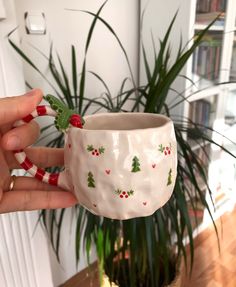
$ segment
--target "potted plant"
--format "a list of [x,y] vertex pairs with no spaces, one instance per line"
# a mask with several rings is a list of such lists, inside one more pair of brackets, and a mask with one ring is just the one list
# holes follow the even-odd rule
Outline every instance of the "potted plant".
[[[199,139],[218,145],[209,135],[208,131],[212,131],[211,127],[203,128],[196,123],[191,122],[191,130],[188,124],[188,119],[175,121],[176,136],[179,148],[178,172],[173,195],[167,204],[153,214],[152,216],[121,221],[97,217],[79,206],[75,207],[77,211],[77,219],[75,243],[77,261],[80,256],[79,252],[82,241],[81,234],[83,234],[83,241],[88,257],[93,243],[96,247],[101,278],[105,272],[109,279],[121,286],[139,287],[154,286],[165,286],[171,283],[176,276],[181,259],[187,264],[186,248],[183,240],[188,239],[190,250],[190,261],[189,270],[191,271],[194,255],[193,228],[190,216],[188,212],[190,205],[194,212],[197,208],[196,202],[200,202],[202,206],[208,210],[214,224],[213,217],[208,203],[199,183],[195,178],[200,177],[207,187],[207,192],[211,193],[207,178],[207,170],[202,166],[201,162],[186,139],[186,133],[194,135],[197,143]],[[77,77],[76,52],[73,46],[71,51],[72,67],[72,87],[60,57],[58,57],[59,69],[53,54],[53,50],[51,46],[49,57],[45,56],[51,73],[56,83],[55,87],[27,56],[10,38],[12,32],[8,35],[10,43],[20,56],[30,64],[51,86],[59,98],[71,108],[83,115],[87,113],[91,105],[96,105],[97,110],[104,109],[108,112],[126,112],[125,105],[129,100],[130,111],[140,110],[144,112],[155,113],[164,113],[170,116],[170,109],[166,100],[172,84],[205,35],[212,23],[194,38],[189,48],[180,44],[175,63],[170,64],[170,58],[169,37],[177,15],[175,15],[163,39],[160,43],[159,52],[155,51],[155,64],[152,70],[147,59],[144,44],[142,48],[147,78],[147,83],[141,87],[135,83],[125,49],[113,29],[100,15],[106,1],[96,13],[87,12],[94,17],[87,38],[85,55],[79,83]],[[87,53],[97,21],[103,23],[115,37],[123,52],[130,70],[133,86],[130,90],[125,87],[127,79],[122,82],[120,90],[116,97],[112,96],[106,83],[96,73],[92,73],[104,86],[105,94],[92,99],[85,98],[86,62]],[[54,248],[58,256],[60,244],[60,235],[65,209],[49,211],[43,210],[40,215],[49,233]],[[47,143],[51,146],[63,146],[63,135],[59,134]],[[193,193],[185,182],[189,182],[194,191]],[[44,134],[51,125],[43,128]],[[202,149],[206,153],[204,145]]]

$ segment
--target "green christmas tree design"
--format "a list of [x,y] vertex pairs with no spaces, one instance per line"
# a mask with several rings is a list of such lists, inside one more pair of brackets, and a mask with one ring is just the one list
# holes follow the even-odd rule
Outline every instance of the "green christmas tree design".
[[140,163],[138,158],[136,157],[138,156],[135,156],[132,161],[132,172],[137,172],[141,171],[140,167]]
[[168,186],[172,184],[172,169],[170,169],[168,174],[168,178],[167,185]]
[[94,177],[91,171],[90,173],[89,171],[88,176],[88,180],[87,178],[88,183],[88,187],[95,188],[95,182]]

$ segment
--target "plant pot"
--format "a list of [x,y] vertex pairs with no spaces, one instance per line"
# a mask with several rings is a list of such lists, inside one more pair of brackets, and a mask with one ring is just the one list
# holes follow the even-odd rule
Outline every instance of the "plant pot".
[[119,286],[112,282],[112,283],[109,282],[109,278],[105,275],[103,277],[103,281],[101,287],[119,287]]
[[[84,286],[99,287],[97,286],[103,287],[119,287],[118,285],[114,283],[110,284],[109,279],[106,275],[104,275],[102,285],[100,286],[98,276],[98,270],[95,268],[91,274],[91,269],[86,268],[86,269],[78,273],[63,284],[59,286],[61,287],[65,287],[80,286],[86,287]],[[181,279],[181,271],[180,269],[178,273],[176,276],[172,282],[172,283],[165,287],[181,287],[182,280]]]
[[[182,277],[183,263],[181,260],[175,264],[171,259],[170,262],[171,274],[173,274],[172,281],[167,285],[164,286],[166,287],[181,287],[182,285]],[[130,283],[126,281],[126,283],[124,283],[124,280],[122,276],[117,279],[119,283],[114,283],[110,284],[108,276],[105,275],[103,279],[102,287],[128,287]],[[129,260],[127,256],[125,262],[121,263],[126,265],[125,270],[129,270],[128,269]],[[145,281],[142,280],[143,283],[139,286],[150,286],[150,285],[149,281]],[[163,283],[163,279],[162,278],[158,284],[157,282],[157,286],[161,285],[160,286],[164,287]],[[117,261],[116,262],[115,260],[113,264],[117,265]],[[160,274],[163,274],[162,270],[161,272],[160,270]],[[115,265],[115,270],[117,270],[116,266]],[[139,285],[141,281],[139,279]],[[148,277],[145,279],[143,280],[146,280]],[[129,275],[127,274],[126,274],[127,276]]]
[[[168,285],[165,287],[181,287],[182,285],[182,279],[180,269],[177,274],[176,275],[176,276],[172,282]],[[112,284],[110,284],[109,279],[106,275],[103,277],[103,281],[101,287],[119,287],[118,285],[112,282]]]

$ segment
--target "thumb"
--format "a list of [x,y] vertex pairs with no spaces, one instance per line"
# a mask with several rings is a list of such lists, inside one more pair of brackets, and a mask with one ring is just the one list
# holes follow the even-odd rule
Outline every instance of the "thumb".
[[31,113],[41,101],[43,96],[43,92],[39,89],[35,89],[22,96],[11,97],[0,99],[0,125],[8,124],[16,121],[21,119]]

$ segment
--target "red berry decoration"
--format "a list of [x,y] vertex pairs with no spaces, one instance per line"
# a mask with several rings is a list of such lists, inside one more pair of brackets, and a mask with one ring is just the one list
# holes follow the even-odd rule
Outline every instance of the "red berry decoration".
[[97,156],[97,157],[101,155],[105,152],[105,148],[102,146],[98,148],[96,148],[92,145],[87,145],[87,150],[89,153],[90,151],[92,155]]
[[82,119],[79,115],[75,114],[73,114],[70,118],[70,119],[69,121],[72,126],[79,128],[83,128]]
[[132,190],[127,191],[123,191],[120,189],[116,189],[115,192],[122,200],[122,198],[126,198],[126,199],[133,195],[134,195],[134,191]]
[[170,142],[169,146],[163,146],[161,143],[159,146],[159,150],[162,154],[163,152],[165,156],[166,156],[171,154],[172,146],[171,148],[171,144]]

